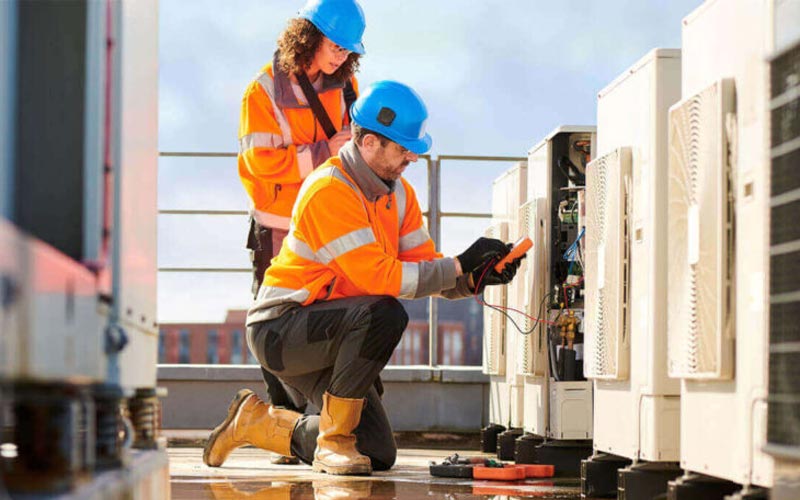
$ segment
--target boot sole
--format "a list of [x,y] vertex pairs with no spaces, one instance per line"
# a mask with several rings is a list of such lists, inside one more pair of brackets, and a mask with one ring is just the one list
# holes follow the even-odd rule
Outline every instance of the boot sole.
[[248,396],[255,393],[251,390],[247,389],[241,389],[235,396],[229,406],[227,415],[224,421],[213,430],[204,448],[203,457],[203,463],[210,467],[218,467],[223,464],[215,465],[209,464],[209,455],[218,437],[230,424],[241,405]]
[[271,462],[274,465],[298,465],[300,462],[298,458],[281,455],[272,459]]
[[312,465],[312,471],[317,472],[326,473],[332,475],[371,475],[372,471],[371,465],[332,466],[329,466],[315,461]]

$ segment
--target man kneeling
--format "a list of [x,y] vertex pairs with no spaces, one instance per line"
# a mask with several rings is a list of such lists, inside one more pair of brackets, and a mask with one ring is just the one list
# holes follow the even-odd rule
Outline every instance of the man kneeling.
[[423,224],[422,213],[411,185],[400,176],[408,165],[431,148],[431,137],[424,131],[428,113],[423,101],[411,88],[397,82],[381,81],[368,88],[352,106],[353,139],[304,181],[293,209],[289,233],[267,273],[247,319],[247,344],[262,366],[321,409],[320,416],[309,416],[265,404],[251,390],[240,390],[231,405],[226,419],[212,433],[204,451],[204,463],[219,467],[235,448],[248,444],[280,454],[297,456],[316,471],[332,474],[369,474],[374,470],[388,470],[395,462],[397,449],[379,391],[379,374],[390,358],[405,329],[409,318],[397,298],[413,299],[433,295],[457,300],[481,292],[484,286],[510,283],[520,263],[517,259],[498,274],[491,265],[510,251],[504,242],[481,237],[456,258],[442,258]]

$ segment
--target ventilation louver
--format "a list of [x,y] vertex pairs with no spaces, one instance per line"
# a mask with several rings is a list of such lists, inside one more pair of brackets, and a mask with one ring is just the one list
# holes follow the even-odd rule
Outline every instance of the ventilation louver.
[[[500,312],[489,307],[484,307],[483,366],[483,373],[500,376],[505,375],[506,356],[505,349],[506,317]],[[488,304],[502,307],[506,307],[506,286],[489,286],[484,289],[483,295],[484,301]],[[492,224],[485,232],[486,237],[507,241],[508,227],[506,222]]]
[[690,379],[730,379],[733,374],[734,307],[733,302],[733,197],[729,148],[725,121],[732,120],[734,109],[734,88],[732,80],[721,80],[699,93],[672,106],[669,119],[668,248],[668,306],[669,376]]
[[538,318],[545,315],[546,305],[542,303],[545,286],[544,224],[543,219],[546,208],[546,199],[538,199],[524,204],[520,209],[520,226],[522,233],[532,239],[534,244],[518,273],[519,279],[524,279],[525,292],[525,302],[523,328],[525,332],[531,332],[524,335],[521,344],[521,355],[518,359],[518,373],[524,375],[543,376],[545,372],[546,351],[545,338],[547,331],[545,324],[539,324],[531,318]]
[[587,166],[586,209],[587,218],[586,233],[586,297],[587,311],[585,328],[586,342],[586,378],[618,380],[627,379],[629,370],[630,333],[628,304],[629,294],[629,270],[630,240],[628,223],[629,191],[631,180],[631,152],[629,148],[619,148],[593,161]]
[[769,374],[768,441],[772,445],[792,448],[795,454],[800,447],[800,227],[797,222],[800,218],[800,42],[774,57],[771,63],[771,199],[770,247]]

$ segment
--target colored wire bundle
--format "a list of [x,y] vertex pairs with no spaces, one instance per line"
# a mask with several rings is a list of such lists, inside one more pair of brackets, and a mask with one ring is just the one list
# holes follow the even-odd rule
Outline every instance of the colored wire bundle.
[[575,261],[577,256],[580,251],[579,244],[585,233],[585,227],[581,229],[581,230],[576,239],[567,249],[563,255],[563,259],[570,261]]
[[[524,312],[510,307],[494,305],[485,302],[477,290],[480,290],[480,285],[489,269],[493,267],[497,260],[495,259],[488,265],[484,269],[475,286],[476,293],[474,295],[476,302],[480,304],[496,311],[504,315],[522,335],[528,335],[534,332],[540,323],[551,325],[556,324],[541,318],[543,312],[542,309],[546,299],[551,293],[546,294],[540,303],[537,314],[538,318],[529,315]],[[521,315],[531,320],[533,324],[529,330],[524,330],[520,328],[516,321],[509,315],[507,311],[512,311]]]

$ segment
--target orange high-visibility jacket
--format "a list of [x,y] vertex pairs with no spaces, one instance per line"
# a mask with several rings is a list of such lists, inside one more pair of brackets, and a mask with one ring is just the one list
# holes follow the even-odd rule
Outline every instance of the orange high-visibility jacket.
[[[249,196],[254,217],[261,225],[286,230],[289,226],[291,210],[302,182],[315,168],[330,157],[326,135],[304,98],[299,101],[288,75],[277,67],[276,60],[267,64],[248,87],[243,97],[239,133],[238,169],[241,181]],[[343,90],[344,85],[323,74],[322,88],[317,93],[336,130],[340,130],[350,122],[345,109]],[[357,81],[352,77],[353,87],[357,92]]]
[[247,325],[276,318],[291,308],[319,301],[366,295],[386,295],[409,299],[437,294],[449,298],[462,298],[470,295],[466,274],[457,279],[454,258],[444,258],[438,253],[424,225],[421,211],[413,189],[402,177],[390,186],[379,178],[365,163],[352,140],[341,148],[339,156],[331,158],[308,177],[303,184],[293,212],[289,234],[284,240],[279,255],[272,260],[256,299],[248,314]]

